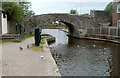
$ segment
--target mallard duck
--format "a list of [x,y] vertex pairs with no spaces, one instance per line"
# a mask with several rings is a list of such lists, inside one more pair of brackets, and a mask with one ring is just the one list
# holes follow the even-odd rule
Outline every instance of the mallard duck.
[[20,50],[24,50],[23,49],[20,45],[19,49],[20,47]]

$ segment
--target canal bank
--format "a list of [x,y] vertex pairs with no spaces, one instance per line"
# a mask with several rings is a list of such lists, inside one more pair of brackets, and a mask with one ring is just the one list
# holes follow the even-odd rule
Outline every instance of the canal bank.
[[[81,36],[79,39],[92,40],[102,41],[115,43],[118,44],[120,44],[120,38],[115,39],[114,37],[112,38],[113,37],[109,38],[111,37],[107,38],[107,35],[106,38],[108,39],[104,39],[101,37],[102,38],[97,37],[96,38],[94,34],[92,38],[92,35],[91,37]],[[67,33],[70,32],[66,29],[60,29],[60,30],[65,32]],[[69,35],[68,34],[68,36],[69,36]],[[72,36],[71,35],[71,37],[72,37]],[[113,38],[114,38],[114,39],[113,40]]]
[[[20,43],[12,43],[12,42],[0,44],[1,47],[2,45],[2,58],[1,56],[2,60],[2,76],[60,76],[60,74],[56,64],[52,56],[47,43],[45,40],[45,44],[43,50],[44,48],[44,51],[40,51],[38,52],[31,50],[33,49],[28,49],[27,46],[29,44],[33,44],[34,42],[34,38],[32,37],[33,38],[29,38],[25,40]],[[19,46],[23,47],[23,50],[20,50]]]

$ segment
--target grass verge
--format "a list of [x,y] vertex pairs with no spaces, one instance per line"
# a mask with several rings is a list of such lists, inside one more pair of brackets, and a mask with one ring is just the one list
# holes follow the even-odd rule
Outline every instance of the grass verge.
[[38,46],[34,46],[36,45],[34,44],[33,43],[31,48],[33,51],[40,52],[40,51],[44,52],[43,48],[45,43],[45,39],[53,37],[51,36],[44,36],[42,37],[41,38],[40,46],[36,47]]
[[38,52],[42,51],[43,53],[43,45],[41,45],[38,47],[34,46],[36,45],[34,44],[33,43],[31,49],[34,51]]
[[34,34],[26,34],[24,37],[18,40],[0,40],[0,43],[13,42],[19,43],[28,38],[34,37]]
[[2,40],[0,40],[0,43],[2,43]]
[[34,37],[34,34],[28,34],[26,35],[22,38],[19,40],[18,41],[18,42],[22,42],[24,40],[28,38]]

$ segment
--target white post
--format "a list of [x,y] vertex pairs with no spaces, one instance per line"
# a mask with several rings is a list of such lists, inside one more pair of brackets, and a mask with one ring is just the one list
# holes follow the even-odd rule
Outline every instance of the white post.
[[93,26],[93,35],[95,35],[95,28]]
[[111,31],[109,27],[108,28],[108,36],[112,36],[110,34],[110,30]]

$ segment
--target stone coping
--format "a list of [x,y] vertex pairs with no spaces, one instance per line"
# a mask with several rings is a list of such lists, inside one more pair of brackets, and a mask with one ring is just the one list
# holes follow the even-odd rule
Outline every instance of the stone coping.
[[120,39],[119,41],[115,40],[110,40],[98,38],[88,37],[82,37],[84,38],[79,38],[81,39],[94,40],[101,41],[110,42],[118,44],[120,44]]
[[61,75],[59,71],[59,69],[52,55],[51,51],[49,47],[49,41],[53,41],[51,42],[55,41],[55,37],[51,36],[53,37],[45,39],[44,50],[48,49],[47,50],[47,52],[48,50],[51,55],[52,59],[54,63],[54,65],[56,68],[56,70],[55,70],[58,75],[58,76],[62,76]]

